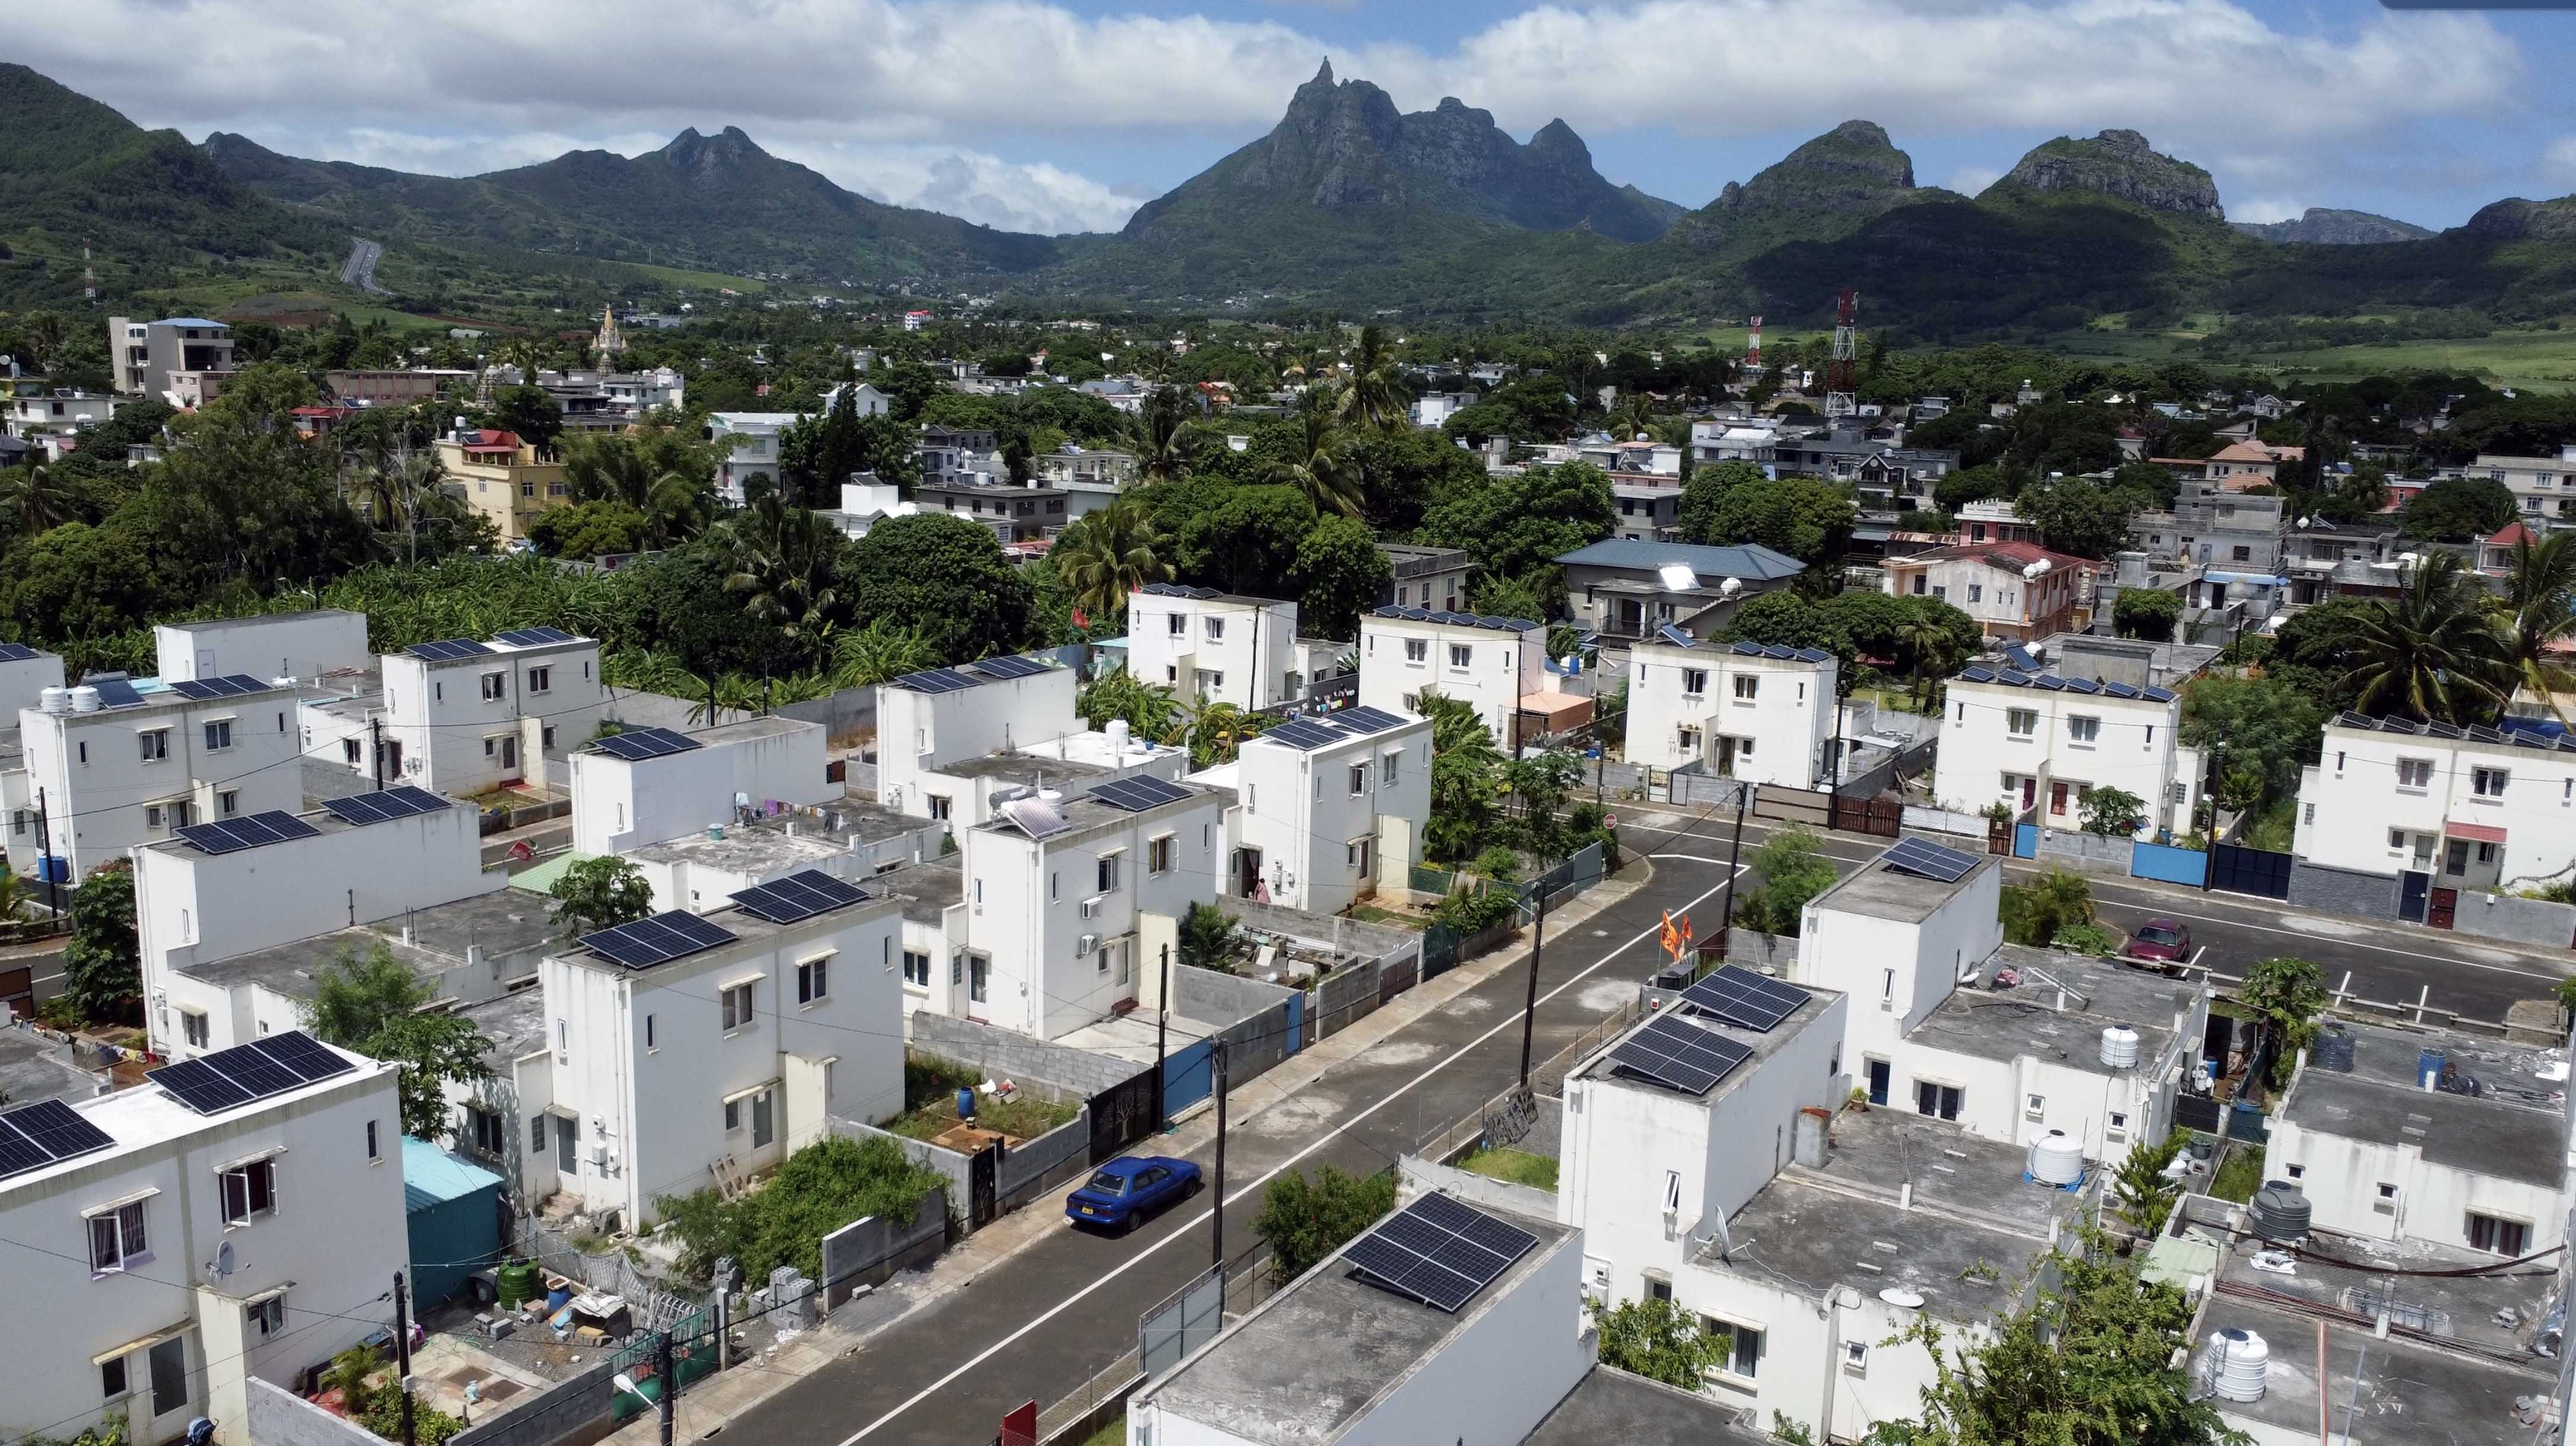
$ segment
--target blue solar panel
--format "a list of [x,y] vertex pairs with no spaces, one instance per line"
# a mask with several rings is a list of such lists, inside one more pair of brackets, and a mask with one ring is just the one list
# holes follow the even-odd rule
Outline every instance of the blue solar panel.
[[1355,736],[1334,727],[1310,720],[1298,719],[1270,728],[1260,735],[1261,739],[1306,751],[1311,751]]
[[703,746],[697,739],[671,730],[653,727],[631,728],[594,739],[590,747],[593,751],[632,762],[667,756],[697,749]]
[[969,666],[973,672],[1000,679],[1014,679],[1038,675],[1055,670],[1035,660],[1018,656],[1001,656],[982,660]]
[[772,924],[791,924],[819,914],[865,901],[868,896],[863,890],[821,871],[808,869],[775,881],[730,895],[734,905]]
[[319,832],[314,826],[284,811],[273,810],[249,816],[183,827],[175,831],[177,836],[205,854],[220,855],[284,841],[315,836]]
[[1738,1026],[1763,1032],[1773,1029],[1812,997],[1805,989],[1729,964],[1684,990],[1681,1002],[1692,1009]]
[[496,634],[496,641],[515,647],[528,647],[577,641],[574,635],[552,627],[535,628],[507,631]]
[[1192,797],[1190,790],[1157,778],[1136,776],[1095,786],[1091,791],[1092,796],[1128,812],[1139,812]]
[[38,651],[25,645],[16,643],[0,642],[0,662],[12,662],[29,660],[39,656]]
[[1612,1067],[1691,1095],[1703,1095],[1752,1054],[1749,1048],[1739,1042],[1678,1015],[1668,1014],[1656,1018],[1614,1047],[1609,1058]]
[[671,910],[655,916],[580,937],[582,945],[629,969],[641,969],[704,951],[737,939],[737,934],[683,910]]
[[1331,716],[1333,723],[1343,728],[1366,734],[1373,734],[1401,726],[1408,720],[1373,707],[1362,706],[1349,709]]
[[200,1114],[211,1114],[355,1070],[355,1065],[299,1029],[149,1071],[146,1077]]
[[1976,857],[1939,845],[1911,838],[1904,839],[1888,850],[1884,860],[1891,869],[1946,883],[1952,883],[1974,871],[1980,862]]
[[976,686],[980,680],[958,670],[942,668],[907,675],[894,679],[894,686],[918,693],[935,695],[964,690]]
[[112,708],[138,706],[144,701],[130,681],[122,678],[93,680],[85,685],[96,689],[103,707]]
[[407,785],[381,791],[349,795],[324,801],[322,807],[345,822],[355,825],[364,825],[443,810],[451,806],[449,799],[422,789]]
[[115,1143],[111,1137],[60,1100],[48,1100],[0,1114],[0,1179],[104,1149]]
[[469,639],[448,639],[413,645],[405,650],[411,655],[429,661],[449,661],[469,657],[490,655],[493,651],[487,644]]

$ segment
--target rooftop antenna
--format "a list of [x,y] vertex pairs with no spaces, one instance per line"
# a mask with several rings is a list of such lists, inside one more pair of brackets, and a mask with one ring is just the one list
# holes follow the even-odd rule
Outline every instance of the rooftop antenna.
[[1826,416],[1829,421],[1855,417],[1857,413],[1856,390],[1856,314],[1858,294],[1855,289],[1845,288],[1838,295],[1837,320],[1826,377]]

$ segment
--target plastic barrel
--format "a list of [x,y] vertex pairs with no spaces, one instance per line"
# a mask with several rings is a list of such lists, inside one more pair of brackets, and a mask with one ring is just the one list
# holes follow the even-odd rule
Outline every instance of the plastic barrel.
[[525,1260],[503,1264],[497,1273],[498,1303],[502,1308],[514,1310],[536,1294],[538,1277],[535,1266]]
[[971,1120],[975,1117],[976,1104],[975,1090],[971,1087],[959,1087],[956,1093],[956,1111],[960,1121]]

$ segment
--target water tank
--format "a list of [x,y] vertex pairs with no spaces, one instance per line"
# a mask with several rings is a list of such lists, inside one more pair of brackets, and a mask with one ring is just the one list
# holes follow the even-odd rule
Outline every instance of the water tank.
[[2221,1399],[2238,1402],[2254,1402],[2264,1396],[2269,1352],[2266,1343],[2258,1333],[2240,1328],[2227,1328],[2214,1333],[2211,1342],[2211,1360],[2214,1390]]
[[1131,730],[1129,722],[1123,718],[1112,718],[1106,724],[1104,730],[1112,750],[1122,751],[1129,747]]
[[2139,1062],[2141,1050],[2140,1036],[2135,1030],[2123,1025],[2115,1025],[2102,1030],[2099,1056],[2104,1065],[2116,1069],[2134,1068]]
[[2082,1179],[2084,1160],[2081,1144],[2060,1130],[2049,1130],[2035,1137],[2030,1145],[2026,1169],[2031,1178],[2046,1184],[2058,1186],[2072,1185]]
[[71,708],[74,713],[93,713],[101,710],[103,705],[99,690],[95,686],[81,685],[70,689]]
[[43,713],[59,715],[70,713],[73,708],[69,689],[57,685],[40,689],[39,696],[39,708]]
[[2420,1050],[2416,1078],[2421,1088],[2428,1092],[2436,1090],[2447,1067],[2447,1056],[2442,1049],[2427,1047]]
[[2351,1073],[2354,1067],[2356,1050],[2356,1039],[2344,1025],[2337,1023],[2324,1026],[2311,1047],[2310,1060],[2318,1068],[2341,1073]]
[[2299,1186],[2289,1180],[2272,1180],[2258,1187],[2250,1207],[2250,1220],[2256,1234],[2265,1240],[2285,1243],[2302,1239],[2309,1231],[2311,1208]]

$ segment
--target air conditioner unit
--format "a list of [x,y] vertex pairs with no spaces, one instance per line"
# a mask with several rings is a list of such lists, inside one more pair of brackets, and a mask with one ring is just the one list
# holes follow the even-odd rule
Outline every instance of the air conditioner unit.
[[595,1143],[588,1147],[586,1158],[593,1167],[604,1169],[608,1161],[608,1152],[604,1144]]
[[1098,895],[1090,898],[1083,899],[1080,903],[1080,917],[1087,920],[1097,917],[1102,900]]
[[1100,937],[1095,934],[1085,934],[1078,937],[1076,951],[1077,955],[1085,955],[1097,952],[1100,944]]

